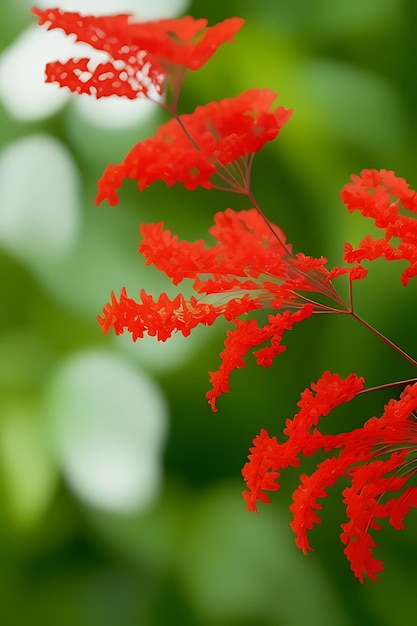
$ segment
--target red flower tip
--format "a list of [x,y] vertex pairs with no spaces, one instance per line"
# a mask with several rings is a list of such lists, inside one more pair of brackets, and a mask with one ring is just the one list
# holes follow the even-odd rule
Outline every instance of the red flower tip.
[[249,459],[242,470],[242,476],[244,477],[248,490],[243,492],[242,494],[247,503],[247,507],[249,511],[257,512],[256,500],[269,504],[270,501],[264,490],[273,491],[279,490],[279,486],[276,481],[279,477],[279,473],[273,470],[274,464],[274,456],[278,454],[280,447],[277,441],[276,437],[269,437],[268,433],[265,429],[261,429],[260,434],[256,436],[250,449]]
[[117,205],[119,201],[119,197],[115,190],[122,187],[122,183],[126,175],[126,169],[123,164],[117,165],[110,163],[107,166],[101,178],[97,182],[98,192],[95,199],[95,204],[98,206],[105,198],[111,206]]
[[244,24],[244,19],[237,17],[230,18],[211,27],[207,27],[207,19],[194,20],[191,16],[140,23],[128,14],[110,15],[106,16],[82,15],[76,12],[67,12],[56,8],[42,9],[32,8],[32,12],[37,16],[39,25],[47,25],[48,30],[60,28],[68,35],[75,35],[75,39],[105,53],[110,57],[106,63],[93,64],[89,58],[71,59],[65,63],[54,62],[47,65],[46,73],[48,82],[54,82],[75,92],[92,94],[98,98],[113,95],[122,96],[132,99],[139,96],[153,98],[162,93],[165,78],[182,81],[182,74],[171,70],[173,66],[194,70],[201,68],[223,43],[233,41],[233,37]]

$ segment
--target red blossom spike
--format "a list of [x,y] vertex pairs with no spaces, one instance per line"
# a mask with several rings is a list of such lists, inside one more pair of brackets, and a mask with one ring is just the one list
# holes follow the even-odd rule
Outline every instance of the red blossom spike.
[[[320,418],[326,415],[335,407],[354,398],[363,388],[364,380],[351,373],[345,380],[336,374],[326,371],[319,380],[311,385],[311,389],[305,389],[298,404],[300,410],[292,420],[287,420],[284,432],[287,436],[287,441],[281,444],[275,455],[269,453],[267,471],[271,469],[275,471],[286,468],[290,465],[296,466],[300,465],[299,454],[312,455],[331,441],[337,447],[337,442],[331,436],[324,436],[315,428]],[[252,472],[251,466],[252,462],[261,463],[259,456],[263,454],[263,450],[257,450],[255,456],[249,457],[249,462],[245,466],[243,472],[244,477],[250,476]],[[304,518],[297,519],[298,512],[304,516],[305,511],[304,507],[293,508],[294,518],[294,524],[302,526]],[[244,498],[249,502],[253,499],[253,494]],[[264,480],[257,469],[260,483]],[[251,483],[247,483],[248,489],[252,491]],[[320,493],[324,486],[319,486]],[[255,455],[255,450],[251,450]]]
[[[214,217],[215,225],[209,229],[209,233],[218,240],[218,244],[207,248],[203,239],[191,243],[172,235],[171,230],[164,230],[162,222],[155,224],[141,224],[140,230],[143,237],[138,251],[145,256],[147,266],[153,264],[171,278],[176,286],[185,278],[197,279],[201,274],[211,274],[215,277],[214,284],[221,277],[249,277],[258,278],[261,274],[283,279],[288,278],[288,254],[291,250],[291,246],[287,244],[285,234],[276,226],[273,231],[266,227],[265,222],[255,209],[236,212],[228,208],[226,211],[217,213]],[[200,280],[197,292],[202,293],[210,293],[206,286],[214,282],[209,280],[205,281]],[[252,283],[257,290],[260,283]],[[234,285],[240,286],[240,283],[235,281]],[[278,241],[273,232],[279,237]]]
[[293,494],[293,504],[289,507],[293,515],[293,519],[290,525],[296,536],[296,544],[305,554],[312,549],[308,537],[308,532],[312,529],[315,524],[320,524],[321,520],[317,512],[322,509],[322,505],[316,501],[328,496],[326,489],[334,485],[338,478],[342,475],[344,470],[343,466],[338,458],[329,458],[318,464],[318,469],[309,476],[303,473],[300,477],[300,484]]
[[301,408],[292,420],[287,420],[284,432],[287,436],[305,442],[308,438],[313,428],[317,426],[320,417],[326,416],[335,408],[341,404],[351,401],[363,388],[364,383],[364,379],[353,373],[349,375],[344,379],[337,374],[326,371],[317,382],[311,384],[311,388],[307,388],[302,392],[300,401],[296,405]]
[[[360,264],[365,260],[374,260],[378,258],[384,258],[389,261],[394,260],[406,260],[409,265],[401,275],[401,281],[405,287],[411,278],[417,275],[417,221],[415,217],[417,210],[417,195],[403,178],[399,178],[392,171],[384,170],[363,170],[360,176],[352,175],[352,182],[345,185],[341,193],[342,199],[349,211],[359,210],[363,216],[372,218],[376,227],[385,231],[384,238],[376,239],[369,235],[364,238],[356,248],[346,243],[344,259],[346,262]],[[400,209],[411,212],[413,216],[401,215]]]
[[249,491],[244,491],[243,496],[247,502],[247,506],[248,510],[257,512],[256,500],[269,504],[270,500],[264,491],[275,491],[280,488],[276,481],[279,477],[279,473],[273,470],[275,456],[279,455],[280,447],[277,441],[276,437],[269,437],[268,433],[265,429],[261,429],[260,434],[255,437],[253,441],[254,446],[250,448],[249,460],[241,471]]
[[340,536],[342,543],[346,545],[344,552],[349,560],[355,576],[363,583],[365,573],[373,580],[377,580],[376,574],[383,570],[382,561],[376,559],[373,555],[373,549],[376,544],[370,533],[370,529],[381,530],[380,525],[375,521],[386,516],[383,512],[383,508],[379,504],[381,497],[391,491],[400,490],[408,479],[408,477],[389,476],[391,472],[397,470],[404,462],[407,452],[405,449],[400,452],[393,452],[390,458],[384,461],[377,460],[352,469],[350,473],[352,480],[352,485],[343,491],[343,501],[347,506],[346,511],[349,521],[341,525],[343,531]]
[[[256,438],[249,459],[242,472],[250,490],[244,496],[251,511],[256,509],[256,500],[269,501],[263,490],[276,491],[279,471],[289,465],[298,466],[300,455],[310,456],[320,450],[335,454],[320,462],[317,470],[309,476],[302,474],[300,485],[294,493],[291,508],[293,515],[291,526],[296,534],[296,544],[305,552],[311,549],[307,533],[313,526],[321,521],[317,513],[322,507],[316,500],[327,497],[326,489],[334,484],[339,477],[348,477],[352,483],[342,491],[348,520],[342,524],[341,540],[345,547],[344,551],[356,576],[363,583],[365,574],[375,581],[378,573],[382,571],[382,562],[373,556],[374,540],[370,532],[380,530],[379,520],[388,519],[395,529],[403,528],[405,515],[413,508],[417,508],[417,487],[404,487],[417,470],[417,423],[413,412],[417,409],[417,383],[407,386],[398,399],[391,399],[387,404],[381,417],[372,417],[360,428],[336,435],[323,435],[317,428],[318,421],[336,406],[353,399],[363,389],[363,380],[352,373],[345,379],[326,371],[321,379],[303,392],[299,405],[300,410],[293,420],[288,420],[285,431],[288,439],[280,445],[264,431],[261,438]],[[387,499],[387,495],[396,492],[394,496]]]
[[176,331],[180,331],[184,336],[188,336],[193,328],[200,324],[211,325],[223,311],[211,305],[199,303],[194,296],[188,302],[180,293],[172,300],[163,292],[156,301],[142,289],[140,293],[140,302],[135,301],[127,296],[126,290],[122,289],[119,301],[113,293],[111,303],[107,303],[103,310],[103,315],[97,319],[106,333],[112,326],[117,334],[123,333],[125,329],[130,332],[134,341],[143,337],[145,333],[151,336],[155,336],[160,341],[165,341]]
[[244,24],[244,20],[237,17],[230,18],[211,27],[207,27],[207,19],[194,19],[189,16],[176,19],[166,19],[150,22],[138,22],[129,14],[103,16],[83,15],[76,12],[67,12],[56,8],[44,9],[33,8],[32,12],[37,15],[39,25],[46,24],[48,29],[61,29],[68,35],[75,35],[76,40],[107,54],[109,58],[107,63],[93,64],[89,58],[71,59],[65,64],[57,61],[46,65],[47,82],[55,82],[77,93],[88,93],[98,98],[113,95],[122,96],[133,99],[139,96],[152,98],[163,93],[164,82],[167,77],[172,84],[174,92],[178,89],[186,69],[197,70],[203,66],[223,43],[233,41],[234,36]]
[[280,343],[285,330],[290,330],[295,322],[302,321],[311,316],[313,312],[312,304],[306,304],[301,310],[294,313],[287,311],[268,318],[268,323],[262,327],[258,327],[257,321],[253,319],[243,321],[235,320],[235,330],[226,332],[225,349],[220,353],[221,365],[218,371],[210,373],[210,382],[213,388],[206,394],[213,411],[216,411],[216,400],[221,394],[229,391],[229,377],[234,369],[243,367],[245,363],[243,357],[254,347],[269,341],[270,345],[254,352],[258,364],[267,367],[272,366],[273,358],[287,349]]
[[[214,187],[213,177],[217,174],[223,176],[224,172],[221,168],[259,151],[266,142],[275,139],[281,128],[293,113],[281,106],[271,109],[277,95],[268,89],[251,89],[233,98],[229,98],[197,107],[193,113],[181,115],[178,119],[174,118],[159,126],[154,136],[136,144],[120,165],[109,164],[98,184],[97,205],[105,199],[112,205],[117,204],[118,200],[116,189],[120,188],[124,179],[129,178],[137,181],[140,192],[157,180],[162,180],[169,187],[179,182],[192,191],[199,186],[208,189]],[[237,181],[236,191],[247,192],[245,182]]]

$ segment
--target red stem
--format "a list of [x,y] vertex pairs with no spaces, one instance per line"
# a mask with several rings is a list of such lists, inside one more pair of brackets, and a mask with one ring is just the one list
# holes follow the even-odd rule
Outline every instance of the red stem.
[[417,368],[417,361],[414,359],[385,336],[373,327],[363,319],[359,316],[352,309],[349,313],[352,317],[378,337],[385,343],[392,348],[402,356],[412,365]]
[[406,379],[404,380],[387,383],[384,384],[362,389],[357,395],[358,395],[369,392],[375,391],[392,387],[396,386],[403,385],[411,384],[417,382],[417,378],[409,378],[411,379]]

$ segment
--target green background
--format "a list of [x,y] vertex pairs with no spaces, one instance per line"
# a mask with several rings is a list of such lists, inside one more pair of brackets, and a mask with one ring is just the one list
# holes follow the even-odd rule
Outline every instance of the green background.
[[[136,141],[151,134],[164,116],[158,112],[147,124],[120,130],[100,128],[82,118],[71,100],[51,116],[41,120],[18,120],[0,103],[0,148],[7,151],[15,141],[45,133],[67,149],[77,174],[67,190],[58,190],[50,207],[52,224],[59,223],[60,202],[77,193],[80,226],[66,253],[60,256],[41,227],[50,228],[44,209],[31,217],[27,248],[0,235],[0,614],[2,624],[109,626],[113,624],[155,626],[206,626],[393,625],[413,620],[417,544],[414,511],[409,515],[406,530],[374,533],[386,568],[379,583],[358,584],[343,554],[338,532],[345,517],[338,484],[323,503],[322,524],[310,534],[315,551],[306,557],[295,547],[288,508],[298,472],[284,474],[283,487],[256,516],[245,511],[240,473],[253,437],[264,427],[279,437],[286,418],[294,416],[300,392],[327,369],[346,375],[353,370],[372,385],[412,376],[410,365],[347,317],[316,317],[295,328],[286,339],[287,350],[268,371],[257,367],[253,359],[231,376],[231,393],[218,400],[219,413],[212,414],[205,400],[209,371],[217,368],[227,325],[217,324],[159,354],[156,347],[103,335],[95,319],[112,291],[126,285],[133,296],[142,286],[155,293],[176,291],[137,255],[140,221],[162,221],[183,239],[204,238],[217,210],[246,207],[245,199],[212,191],[190,192],[157,184],[139,196],[134,183],[125,183],[119,207],[94,206],[95,182],[109,161],[118,162]],[[369,230],[366,220],[345,211],[338,193],[351,174],[369,167],[392,169],[415,186],[417,117],[415,112],[417,48],[415,37],[416,5],[410,0],[325,0],[211,1],[195,0],[187,11],[195,17],[207,17],[211,24],[236,14],[247,20],[234,45],[226,44],[198,74],[189,73],[181,98],[182,112],[251,87],[268,87],[280,93],[279,102],[295,111],[279,138],[255,158],[252,188],[265,214],[283,228],[296,251],[329,258],[331,264],[339,264],[345,240],[356,244]],[[138,446],[138,460],[152,439],[151,463],[163,472],[152,504],[125,511],[86,496],[67,464],[68,431],[75,447],[83,445],[83,412],[89,402],[95,408],[99,433],[101,416],[109,434]],[[415,325],[415,283],[404,290],[399,281],[400,266],[375,263],[367,280],[355,289],[356,311],[415,357],[417,351]],[[330,432],[359,426],[372,415],[380,415],[388,395],[382,391],[343,408],[326,420]],[[1,9],[0,42],[5,50],[33,18],[10,1]],[[159,408],[154,432],[135,389],[136,380],[144,382]],[[105,394],[101,405],[88,382],[88,364],[99,372],[98,396]],[[31,180],[24,167],[14,183],[17,195]],[[7,214],[7,199],[0,184],[0,211]],[[309,472],[315,465],[309,458],[301,470]],[[137,423],[147,423],[145,435],[135,428]],[[87,367],[86,385],[78,365]]]

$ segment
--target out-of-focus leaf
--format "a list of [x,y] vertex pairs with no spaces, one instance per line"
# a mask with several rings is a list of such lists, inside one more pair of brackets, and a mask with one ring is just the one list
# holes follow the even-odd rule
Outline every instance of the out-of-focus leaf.
[[64,362],[48,385],[45,404],[50,426],[52,448],[66,478],[75,493],[88,504],[106,510],[125,511],[146,510],[158,497],[161,480],[161,450],[165,440],[167,425],[167,408],[161,391],[152,380],[125,360],[106,351],[86,350]]
[[78,236],[80,225],[80,195],[78,173],[74,162],[65,145],[48,135],[38,134],[15,141],[4,148],[0,155],[0,244],[13,255],[33,268],[45,266],[59,261],[71,250]]

